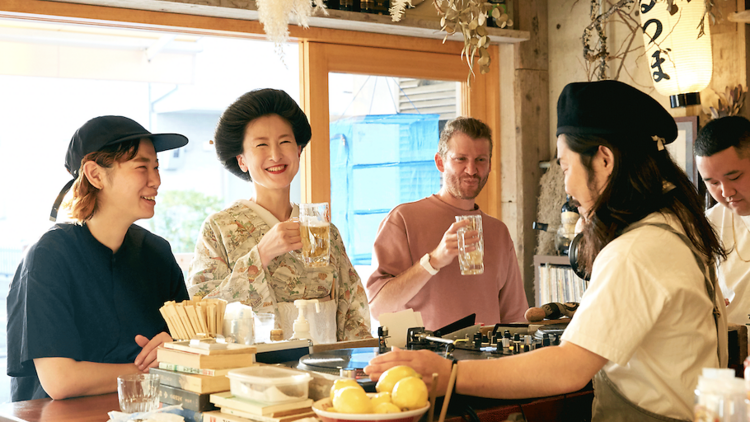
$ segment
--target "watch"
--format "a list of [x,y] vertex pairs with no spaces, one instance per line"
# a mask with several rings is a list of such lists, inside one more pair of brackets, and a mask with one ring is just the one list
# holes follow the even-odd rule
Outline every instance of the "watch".
[[434,275],[438,273],[439,269],[434,269],[430,263],[430,257],[429,253],[426,253],[420,260],[420,264],[430,275]]

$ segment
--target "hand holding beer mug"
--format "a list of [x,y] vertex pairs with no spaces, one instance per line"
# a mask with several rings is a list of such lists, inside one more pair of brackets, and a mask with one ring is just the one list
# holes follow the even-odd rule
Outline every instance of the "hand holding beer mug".
[[328,203],[314,203],[312,204],[299,204],[299,218],[301,238],[303,246],[301,251],[292,251],[292,254],[298,259],[303,261],[306,267],[324,267],[329,264],[330,248],[330,224],[328,221]]
[[[483,259],[484,255],[484,250],[483,233],[481,215],[465,215],[461,216],[456,216],[456,221],[469,220],[469,224],[458,229],[457,233],[459,254],[458,255],[461,274],[466,275],[482,274],[484,271]],[[470,242],[473,236],[477,238],[475,243]]]

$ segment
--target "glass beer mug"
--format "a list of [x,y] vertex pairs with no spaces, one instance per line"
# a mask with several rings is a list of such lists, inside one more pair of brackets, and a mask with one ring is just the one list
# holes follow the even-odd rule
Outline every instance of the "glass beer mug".
[[293,256],[302,261],[306,267],[324,267],[329,264],[330,250],[330,224],[327,217],[328,215],[328,203],[299,204],[299,217],[301,240],[303,245],[301,250],[291,252]]

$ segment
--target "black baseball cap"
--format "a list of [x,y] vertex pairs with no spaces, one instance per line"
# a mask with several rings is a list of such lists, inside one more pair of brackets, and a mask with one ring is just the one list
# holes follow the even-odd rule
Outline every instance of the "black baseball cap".
[[89,120],[74,133],[67,150],[65,158],[65,167],[73,177],[61,190],[53,205],[50,216],[51,222],[56,220],[59,207],[64,197],[78,177],[82,160],[89,153],[98,151],[108,146],[136,139],[147,138],[151,140],[156,152],[160,152],[182,147],[188,143],[188,139],[184,135],[173,133],[152,134],[138,123],[129,118],[121,116],[101,116]]

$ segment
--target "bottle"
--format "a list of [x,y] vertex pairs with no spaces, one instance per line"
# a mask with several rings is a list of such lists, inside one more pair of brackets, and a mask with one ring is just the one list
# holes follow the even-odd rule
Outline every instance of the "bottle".
[[315,304],[317,313],[320,313],[320,305],[317,299],[311,300],[295,300],[294,304],[298,309],[298,317],[293,324],[293,338],[313,340],[310,331],[310,323],[305,319],[304,312],[305,307],[309,304]]
[[[488,0],[488,3],[492,6],[487,9],[488,20],[487,18],[487,26],[490,27],[500,28],[502,26],[500,22],[497,22],[493,15],[501,16],[506,13],[507,7],[505,0]],[[495,9],[498,9],[498,11],[494,12]]]
[[368,13],[385,15],[389,14],[390,0],[361,0],[361,12]]
[[699,378],[695,392],[694,421],[729,422],[747,422],[747,412],[745,382],[740,378],[736,378],[734,369],[703,368],[703,373]]
[[566,202],[562,205],[561,210],[561,223],[566,230],[566,232],[575,233],[575,226],[579,219],[580,215],[577,208],[571,204],[572,197],[568,195],[566,197]]
[[360,5],[360,0],[340,0],[339,5],[339,9],[341,10],[358,12],[361,10]]
[[566,201],[561,208],[561,226],[558,228],[555,239],[556,250],[562,255],[568,255],[570,244],[575,236],[575,227],[580,217],[577,208],[571,205],[571,197],[567,196]]
[[340,4],[339,0],[323,0],[323,4],[329,9],[331,9],[336,10],[340,8]]

